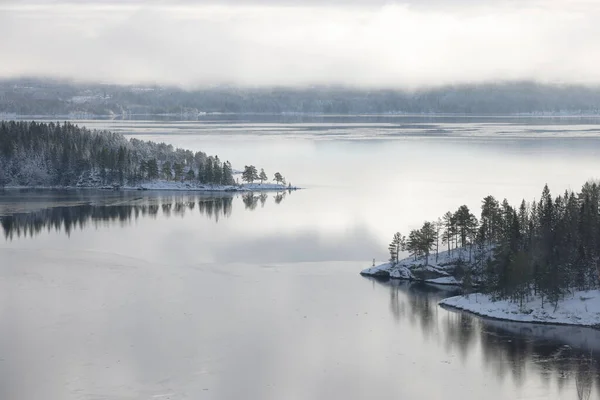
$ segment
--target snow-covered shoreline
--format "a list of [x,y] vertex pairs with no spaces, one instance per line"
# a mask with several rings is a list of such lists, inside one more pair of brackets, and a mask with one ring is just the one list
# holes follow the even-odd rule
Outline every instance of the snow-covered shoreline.
[[70,190],[74,189],[95,190],[142,190],[165,191],[221,192],[248,192],[267,191],[278,192],[290,190],[298,190],[301,188],[294,186],[288,186],[277,184],[265,183],[261,184],[259,183],[236,185],[212,185],[208,184],[204,185],[198,183],[171,181],[158,180],[134,185],[115,186],[110,185],[102,186],[89,186],[85,185],[79,186],[6,186],[5,189],[12,190],[34,189],[35,190]]
[[447,298],[438,302],[441,306],[464,311],[480,316],[493,319],[508,321],[560,325],[586,326],[600,329],[600,290],[591,290],[589,291],[579,291],[572,294],[559,301],[556,309],[546,301],[543,308],[540,298],[535,298],[523,303],[522,307],[517,303],[506,300],[493,301],[488,295],[478,293]]
[[458,286],[462,285],[462,280],[456,276],[456,268],[460,260],[469,260],[469,254],[468,249],[464,248],[461,248],[450,251],[443,251],[438,253],[437,260],[434,254],[430,255],[427,264],[424,257],[417,257],[416,259],[412,257],[406,258],[394,263],[389,262],[381,264],[362,270],[361,275],[374,277],[396,279],[429,283],[433,284],[444,285]]
[[[521,306],[517,303],[508,300],[492,301],[489,295],[477,293],[461,296],[457,296],[444,299],[439,302],[441,306],[451,309],[464,311],[486,318],[505,321],[545,324],[579,326],[600,328],[600,290],[573,292],[560,301],[554,312],[554,305],[545,300],[543,308],[541,298],[531,298]],[[469,261],[469,253],[467,248],[440,252],[436,260],[435,254],[429,256],[428,262],[422,257],[402,259],[396,263],[387,262],[362,270],[361,275],[387,279],[394,279],[418,282],[429,284],[453,286],[461,286],[462,282],[459,264]],[[474,287],[478,282],[473,282]]]

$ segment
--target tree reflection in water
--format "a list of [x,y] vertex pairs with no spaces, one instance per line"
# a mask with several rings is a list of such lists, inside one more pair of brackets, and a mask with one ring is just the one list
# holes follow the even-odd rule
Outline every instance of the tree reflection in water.
[[364,278],[389,288],[390,298],[389,306],[393,317],[399,323],[409,323],[420,327],[423,335],[427,340],[439,341],[447,351],[457,350],[463,361],[480,348],[485,364],[500,381],[510,375],[518,386],[522,386],[525,381],[527,372],[536,371],[548,387],[554,381],[561,392],[567,384],[574,383],[578,399],[587,400],[591,398],[592,390],[596,384],[596,391],[600,392],[600,330],[582,327],[520,323],[479,318],[468,313],[445,310],[437,305],[442,298],[458,295],[459,291],[450,287],[438,286],[394,280],[380,280],[372,278]]
[[[222,218],[227,218],[231,216],[234,199],[234,195],[199,196],[183,194],[178,196],[169,195],[154,197],[129,199],[112,204],[106,204],[98,205],[90,203],[46,208],[37,211],[16,213],[0,217],[0,222],[6,239],[12,239],[16,237],[34,236],[45,230],[63,231],[69,236],[75,227],[84,230],[90,223],[95,225],[115,223],[126,224],[141,217],[156,218],[161,210],[164,217],[185,217],[186,212],[192,212],[197,208],[200,214],[217,222]],[[241,196],[246,210],[254,210],[259,201],[264,208],[268,196],[265,192],[259,195],[251,193],[246,193]],[[276,202],[280,193],[274,196]]]

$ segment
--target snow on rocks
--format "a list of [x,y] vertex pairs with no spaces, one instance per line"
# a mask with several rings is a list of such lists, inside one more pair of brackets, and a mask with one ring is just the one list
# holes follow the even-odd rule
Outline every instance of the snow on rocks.
[[362,271],[361,272],[362,275],[374,276],[385,277],[390,277],[391,273],[395,270],[394,266],[390,263],[385,263],[380,265],[379,265],[368,268]]
[[443,285],[462,285],[461,280],[452,275],[456,273],[457,265],[460,260],[469,260],[469,251],[465,248],[451,250],[438,253],[437,262],[434,254],[430,254],[427,266],[424,257],[411,257],[400,260],[397,264],[386,263],[371,267],[361,271],[361,275],[399,279],[418,281]]
[[477,315],[497,319],[510,321],[587,326],[600,327],[600,290],[593,290],[589,291],[579,291],[560,300],[556,308],[546,301],[543,308],[541,298],[535,298],[523,303],[522,308],[519,303],[506,300],[493,301],[490,296],[478,293],[468,295],[451,297],[440,301],[440,305],[470,312]]
[[462,282],[456,279],[455,277],[451,276],[444,276],[442,277],[430,279],[425,280],[425,282],[434,284],[445,285],[454,285],[458,286],[462,285]]
[[267,183],[261,184],[257,183],[253,184],[233,185],[212,185],[193,182],[165,181],[163,179],[150,182],[146,182],[134,187],[123,187],[129,189],[154,190],[188,191],[203,191],[226,192],[238,192],[261,191],[275,191],[296,190],[299,188],[276,184]]

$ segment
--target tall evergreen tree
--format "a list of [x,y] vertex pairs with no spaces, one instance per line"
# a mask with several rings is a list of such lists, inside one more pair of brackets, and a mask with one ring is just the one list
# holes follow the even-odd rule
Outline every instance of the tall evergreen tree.
[[157,160],[153,158],[147,161],[147,175],[149,179],[158,179],[159,175],[159,170]]
[[163,163],[162,168],[162,172],[164,179],[169,180],[173,179],[171,163],[168,161],[167,161]]
[[263,168],[262,170],[262,167],[258,178],[262,184],[263,182],[268,180],[268,178]]

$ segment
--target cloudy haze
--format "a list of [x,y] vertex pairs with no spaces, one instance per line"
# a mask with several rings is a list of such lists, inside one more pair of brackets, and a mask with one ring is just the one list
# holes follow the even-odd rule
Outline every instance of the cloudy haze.
[[117,83],[149,83],[174,84],[186,87],[225,84],[250,86],[336,84],[367,87],[418,87],[454,83],[514,80],[531,80],[556,83],[600,83],[600,2],[587,0],[488,0],[420,1],[394,2],[358,0],[348,1],[263,1],[149,2],[132,1],[117,3],[98,1],[93,3],[39,2],[0,1],[0,77],[43,76]]

